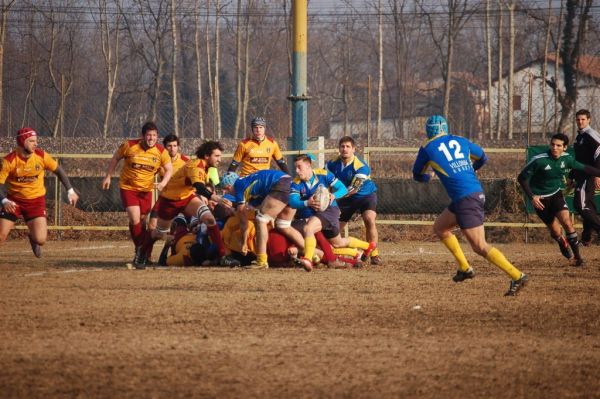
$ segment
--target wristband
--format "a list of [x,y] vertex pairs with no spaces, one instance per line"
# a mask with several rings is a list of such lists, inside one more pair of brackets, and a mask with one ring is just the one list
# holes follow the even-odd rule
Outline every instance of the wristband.
[[8,202],[13,202],[7,198],[3,198],[1,202],[4,207]]
[[73,188],[69,188],[67,191],[67,194],[70,195],[75,194],[75,190]]

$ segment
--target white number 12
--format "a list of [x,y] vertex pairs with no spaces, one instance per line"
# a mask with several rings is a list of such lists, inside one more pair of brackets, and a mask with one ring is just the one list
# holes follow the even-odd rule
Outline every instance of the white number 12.
[[[462,159],[466,157],[464,155],[461,151],[461,147],[457,140],[450,140],[448,143],[449,148],[454,150],[454,159]],[[449,162],[453,160],[452,156],[445,143],[441,143],[438,148],[439,151],[443,152],[446,158]]]

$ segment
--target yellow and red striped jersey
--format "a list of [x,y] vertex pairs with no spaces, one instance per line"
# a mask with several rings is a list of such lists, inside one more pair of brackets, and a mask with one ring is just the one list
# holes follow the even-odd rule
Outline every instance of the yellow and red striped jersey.
[[160,167],[172,162],[170,156],[163,146],[158,144],[146,150],[143,145],[143,139],[127,140],[117,149],[118,153],[124,160],[124,165],[120,177],[120,188],[133,191],[148,192],[153,190],[154,177],[158,172]]
[[[173,170],[172,176],[167,185],[159,195],[163,197],[172,200],[180,200],[188,197],[194,193],[195,191],[186,175],[185,165],[190,161],[190,158],[182,154],[177,154],[176,158],[171,158]],[[164,171],[161,167],[160,175],[164,175]]]
[[33,199],[46,195],[46,190],[44,180],[45,170],[49,170],[53,172],[58,168],[58,162],[47,153],[40,149],[35,149],[33,153],[27,158],[21,157],[15,150],[5,156],[2,162],[0,173],[0,184],[7,184],[7,192],[9,196],[24,199]]
[[279,145],[273,138],[267,136],[265,139],[259,142],[252,138],[248,138],[241,141],[238,145],[233,157],[234,161],[242,164],[242,168],[239,174],[241,176],[245,176],[260,170],[270,169],[271,158],[277,161],[283,158]]
[[189,178],[189,184],[192,185],[196,183],[200,183],[205,184],[209,182],[208,174],[207,172],[209,167],[205,160],[201,159],[195,159],[187,162],[185,166],[185,175],[188,180]]

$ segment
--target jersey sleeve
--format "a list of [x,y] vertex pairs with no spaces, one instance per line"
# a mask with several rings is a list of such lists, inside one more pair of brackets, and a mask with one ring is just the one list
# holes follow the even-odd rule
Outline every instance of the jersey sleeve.
[[162,151],[160,159],[161,166],[171,163],[171,158],[169,154],[168,155],[168,151],[164,150],[165,151]]
[[519,175],[520,178],[522,178],[527,181],[531,178],[535,172],[537,168],[537,164],[536,160],[532,160],[523,168]]
[[125,156],[129,147],[129,143],[128,141],[124,141],[117,150],[117,152],[120,158],[126,157]]
[[278,161],[282,159],[283,157],[281,150],[277,142],[275,141],[273,141],[273,154],[272,156],[275,161]]
[[0,184],[5,184],[6,180],[7,179],[10,172],[10,166],[9,162],[5,159],[2,159],[0,171]]
[[206,184],[206,175],[203,169],[197,166],[198,160],[193,160],[186,163],[185,168],[185,176],[190,180],[191,184],[199,183]]
[[43,160],[45,169],[50,171],[53,172],[57,169],[58,165],[58,162],[51,156],[48,153],[44,152]]
[[245,150],[244,146],[242,142],[240,142],[237,147],[235,152],[233,156],[233,161],[237,162],[238,164],[241,163],[244,156]]
[[417,157],[413,166],[413,178],[418,181],[427,181],[422,177],[424,176],[428,166],[429,158],[427,153],[423,147],[420,147],[418,152]]

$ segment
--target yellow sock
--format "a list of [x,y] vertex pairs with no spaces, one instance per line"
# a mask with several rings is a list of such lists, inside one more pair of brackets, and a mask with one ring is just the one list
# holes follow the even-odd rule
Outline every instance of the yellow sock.
[[267,262],[268,257],[267,254],[257,254],[257,263],[262,264],[268,263]]
[[333,248],[333,253],[337,255],[347,255],[351,257],[355,257],[357,255],[358,251],[356,248],[352,248],[346,247],[344,248]]
[[363,250],[368,248],[369,245],[370,244],[365,241],[363,241],[353,237],[348,237],[348,247],[363,249]]
[[492,246],[485,258],[498,267],[510,276],[512,280],[518,280],[523,274],[509,262],[502,253],[502,252]]
[[311,260],[313,257],[315,252],[316,246],[316,239],[313,235],[309,237],[305,237],[304,253],[304,257],[307,259]]
[[379,251],[377,247],[376,249],[375,249],[371,252],[370,257],[374,257],[379,255]]
[[468,262],[465,256],[455,235],[452,234],[449,238],[442,239],[442,242],[452,254],[455,258],[458,264],[459,269],[465,273],[470,267]]

